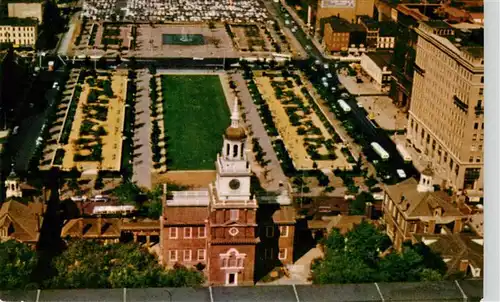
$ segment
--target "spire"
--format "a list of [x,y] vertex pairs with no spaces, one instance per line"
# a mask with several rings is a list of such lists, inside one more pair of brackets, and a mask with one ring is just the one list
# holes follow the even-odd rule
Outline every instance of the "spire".
[[235,97],[233,109],[231,116],[231,128],[239,128],[239,116],[238,99],[236,98]]

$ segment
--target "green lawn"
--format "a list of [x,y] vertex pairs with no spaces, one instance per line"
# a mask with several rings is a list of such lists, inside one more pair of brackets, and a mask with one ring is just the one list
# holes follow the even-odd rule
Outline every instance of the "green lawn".
[[167,144],[168,170],[206,170],[215,169],[214,161],[222,146],[222,136],[230,121],[229,111],[219,77],[214,75],[167,75],[162,77],[162,90],[164,98],[164,120],[166,133],[169,138]]

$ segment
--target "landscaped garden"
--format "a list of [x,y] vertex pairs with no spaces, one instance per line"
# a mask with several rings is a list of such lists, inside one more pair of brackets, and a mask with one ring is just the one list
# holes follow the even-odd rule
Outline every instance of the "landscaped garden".
[[121,37],[121,32],[120,25],[105,23],[104,26],[102,34],[101,43],[104,50],[106,51],[110,46],[115,49],[119,49],[121,48],[123,43],[123,39]]
[[[69,108],[59,142],[63,148],[58,150],[54,164],[58,162],[65,171],[77,166],[81,171],[90,169],[115,171],[120,169],[120,165],[122,146],[122,132],[124,116],[124,98],[126,91],[126,76],[104,72],[97,72],[93,70],[86,70],[80,75],[78,87],[84,87],[80,89],[75,89],[74,99]],[[76,108],[71,107],[75,104]]]
[[[271,72],[256,72],[255,79],[258,88],[266,100],[267,106],[260,111],[264,119],[274,119],[277,129],[297,169],[301,170],[322,169],[334,169],[338,168],[349,169],[350,165],[345,158],[344,154],[337,149],[335,144],[341,141],[319,110],[305,87],[299,88],[302,83],[296,74],[290,74],[286,72]],[[272,111],[270,115],[267,110]]]
[[167,169],[172,170],[213,170],[215,160],[222,147],[222,135],[229,124],[229,111],[219,76],[211,75],[164,75],[162,79],[162,93],[164,105],[163,113],[165,134],[168,138],[167,151]]

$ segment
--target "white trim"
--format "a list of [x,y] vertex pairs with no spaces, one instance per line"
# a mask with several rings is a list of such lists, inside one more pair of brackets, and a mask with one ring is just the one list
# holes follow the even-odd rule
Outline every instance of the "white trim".
[[246,257],[246,254],[244,253],[240,253],[234,248],[230,248],[227,253],[220,253],[219,256],[222,257],[230,257],[232,253],[234,253],[236,257]]
[[380,289],[378,284],[376,282],[374,283],[377,290],[380,296],[382,302],[385,302],[385,300]]
[[[225,285],[228,286],[238,286],[238,273],[236,272],[230,272],[226,273],[226,280]],[[229,283],[229,276],[232,274],[234,274],[235,278],[234,281],[236,281],[232,284]]]
[[[176,227],[170,227],[169,230],[169,239],[177,239],[178,237],[178,228]],[[174,231],[175,229],[175,236],[172,236],[172,231]]]
[[292,285],[294,292],[297,302],[300,302],[299,295],[298,297],[298,292],[297,292],[295,284],[292,284]]
[[[198,238],[206,238],[206,227],[204,226],[202,227],[198,227]],[[200,232],[201,234],[200,230],[203,230],[203,236],[200,236]]]
[[455,283],[458,288],[460,291],[465,302],[466,300],[467,302],[468,297],[467,296],[461,287],[458,282],[458,280],[455,280]]
[[231,209],[230,212],[230,220],[233,221],[238,221],[239,217],[239,210],[237,209]]
[[[184,250],[183,253],[183,261],[187,262],[192,261],[192,250]],[[189,256],[189,258],[186,257],[187,253],[185,252],[188,252]]]
[[[206,249],[198,249],[197,252],[197,260],[200,261],[205,261],[206,259]],[[200,250],[202,253],[202,259],[200,259]]]
[[123,301],[127,301],[127,289],[125,288],[123,288]]
[[[279,229],[280,233],[280,237],[284,238],[288,237],[289,229],[289,227],[287,226],[280,226]],[[283,232],[282,233],[282,228],[285,231]]]
[[[177,262],[178,260],[178,251],[176,250],[169,250],[169,262]],[[170,253],[174,252],[175,256],[175,257],[173,260],[171,256],[172,254]]]
[[[279,248],[279,251],[278,256],[279,260],[286,260],[287,258],[287,248]],[[281,255],[281,250],[284,250],[284,257],[279,256]]]
[[213,295],[212,287],[210,285],[209,287],[210,301],[210,302],[214,302]]
[[[186,239],[191,239],[193,234],[192,233],[193,229],[192,231],[192,227],[184,227],[183,230],[183,238]],[[189,228],[189,236],[186,235],[186,232]]]

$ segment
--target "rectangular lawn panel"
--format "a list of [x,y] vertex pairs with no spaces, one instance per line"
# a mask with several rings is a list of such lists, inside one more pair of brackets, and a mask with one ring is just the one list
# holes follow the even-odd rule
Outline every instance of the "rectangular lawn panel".
[[167,75],[162,77],[162,86],[164,113],[164,122],[166,134],[169,139],[167,143],[167,154],[168,162],[167,169],[172,170],[215,170],[215,160],[222,147],[222,135],[230,122],[229,111],[219,76],[213,75]]

